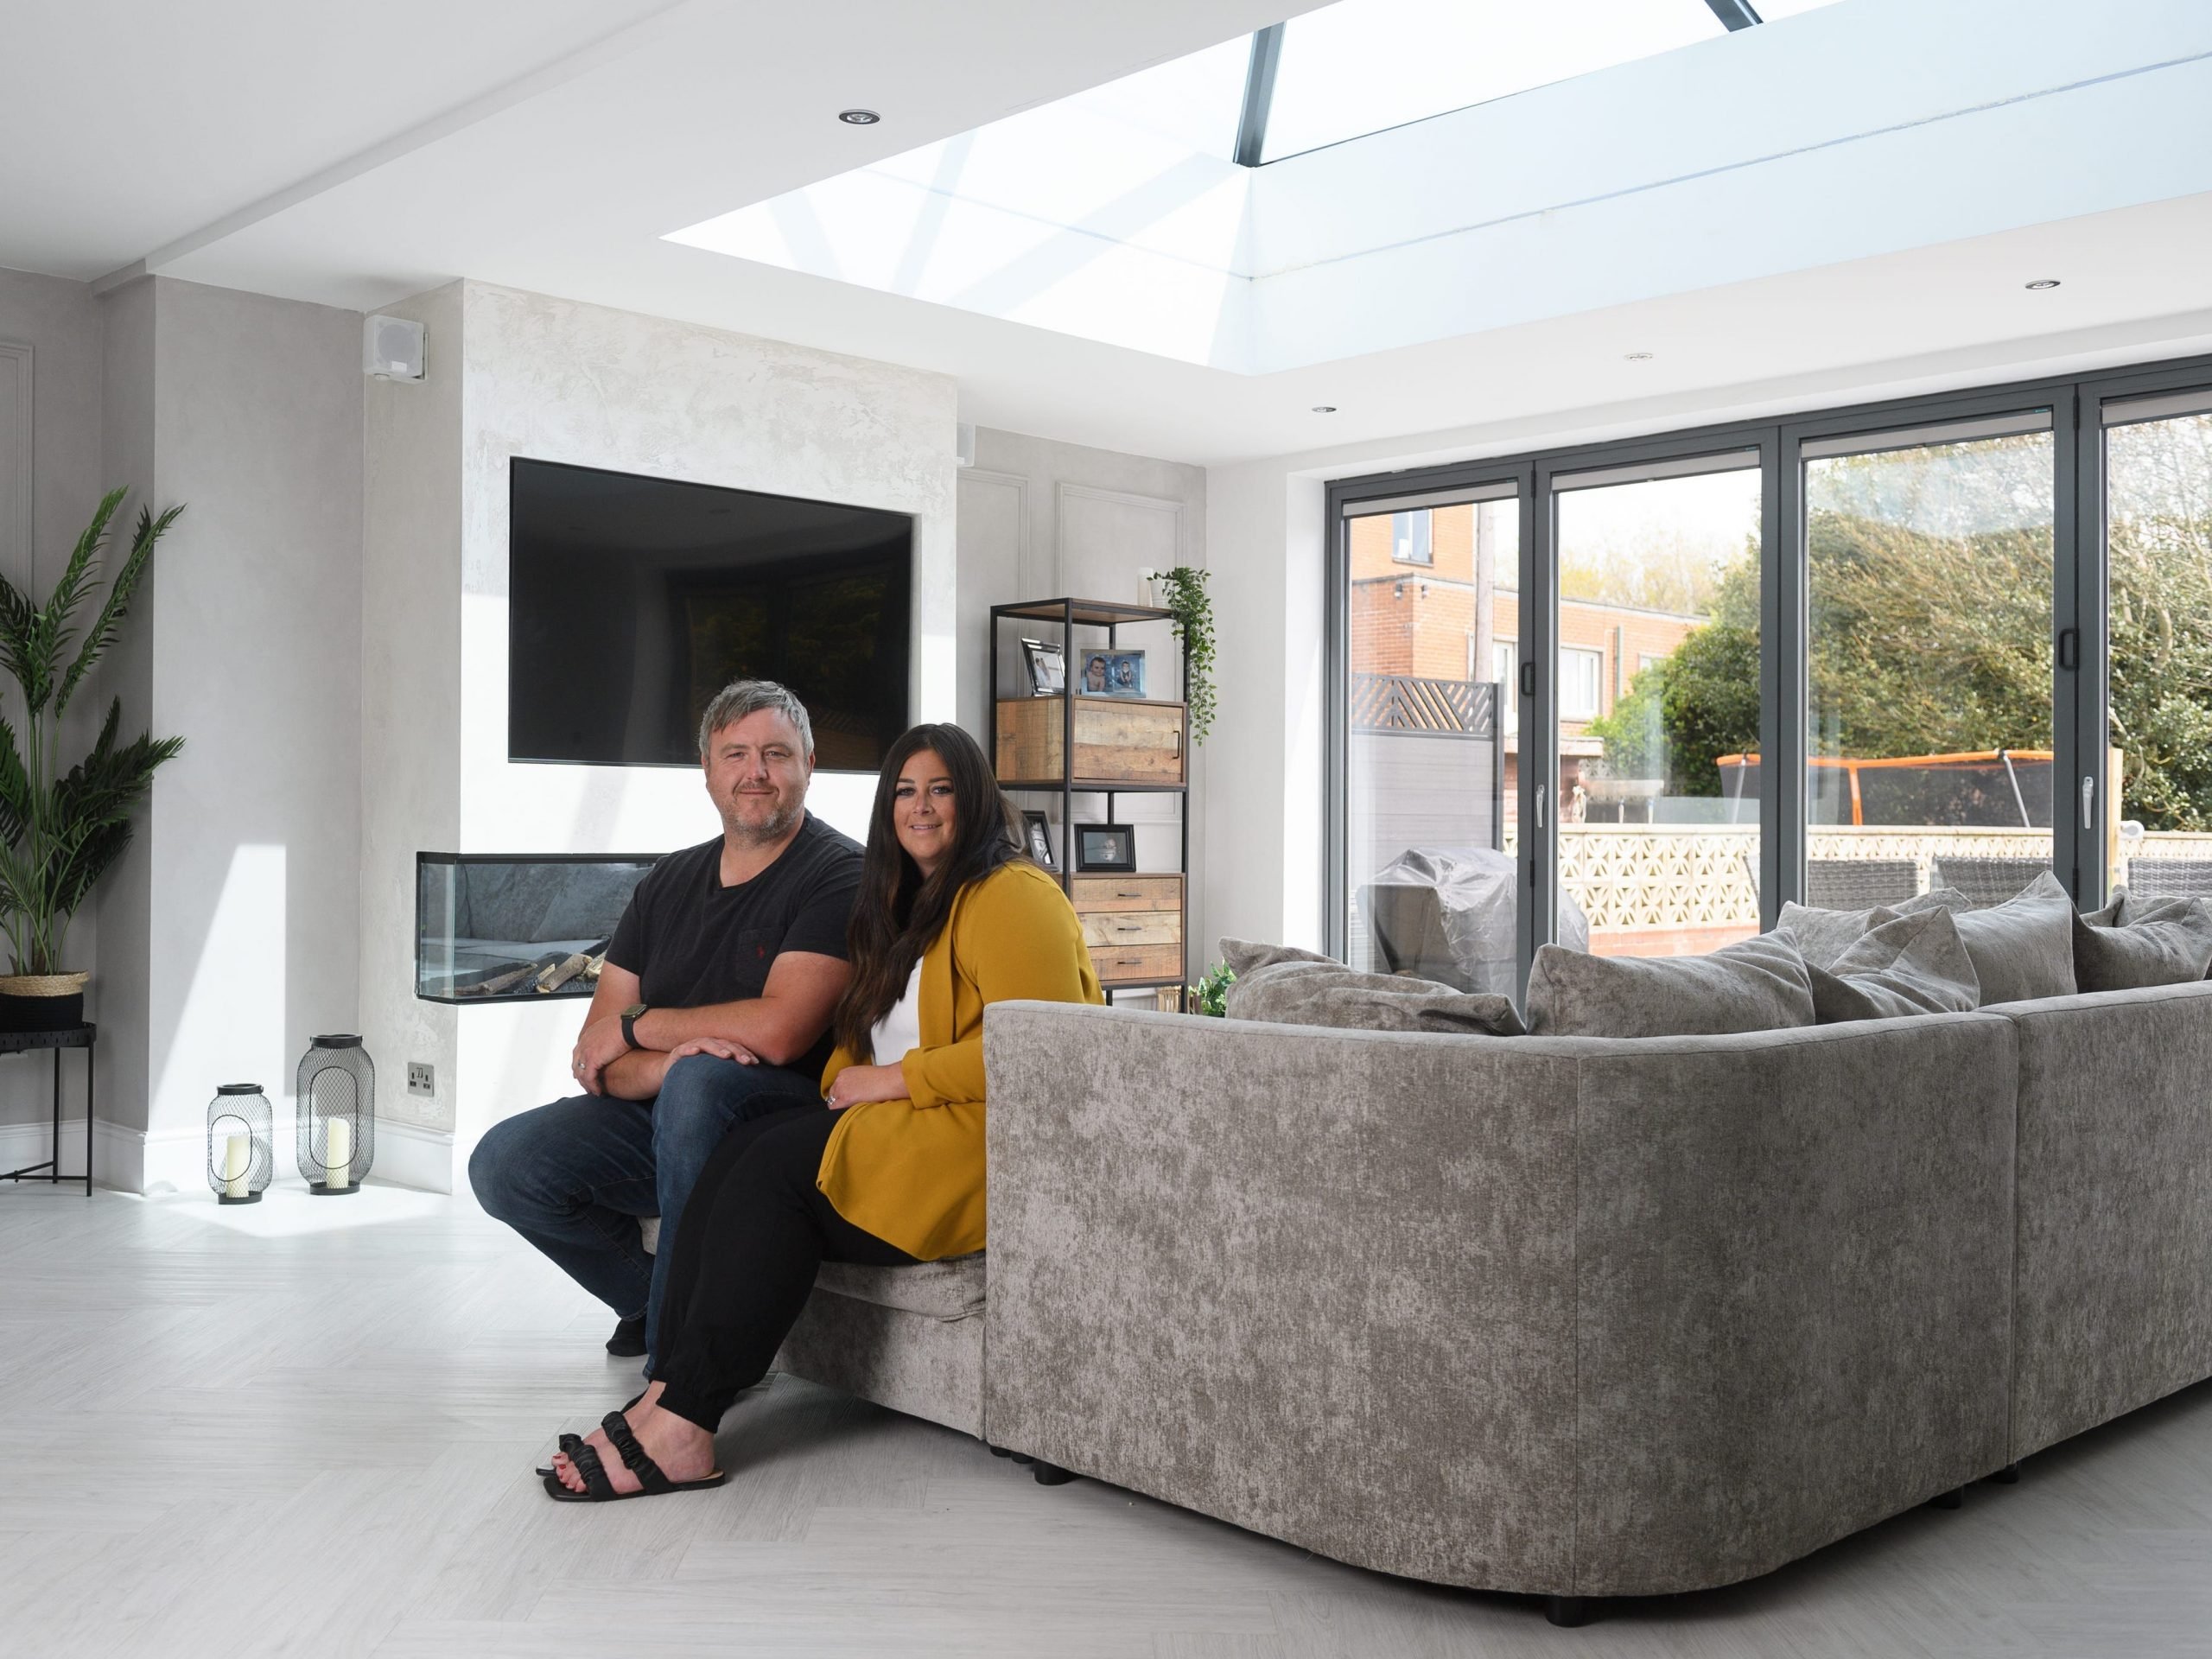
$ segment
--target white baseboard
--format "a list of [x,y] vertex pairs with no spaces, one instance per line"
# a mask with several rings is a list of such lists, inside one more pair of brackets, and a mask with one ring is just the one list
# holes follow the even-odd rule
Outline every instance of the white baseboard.
[[454,1135],[451,1131],[433,1129],[379,1118],[376,1125],[376,1147],[372,1179],[442,1194],[454,1192]]
[[[104,1121],[94,1124],[93,1173],[95,1185],[134,1192],[143,1191],[143,1134]],[[10,1170],[44,1162],[53,1156],[54,1132],[51,1119],[0,1125],[0,1170]],[[60,1135],[60,1161],[65,1180],[82,1180],[86,1124],[83,1117],[63,1117]]]
[[[203,1128],[172,1129],[150,1134],[101,1120],[94,1122],[93,1173],[95,1185],[141,1194],[203,1191],[207,1188],[205,1132]],[[453,1192],[453,1135],[407,1124],[380,1121],[371,1179],[441,1194]],[[44,1162],[52,1155],[53,1131],[50,1119],[0,1126],[0,1171]],[[65,1116],[60,1126],[60,1156],[65,1179],[82,1179],[86,1120]],[[275,1126],[276,1180],[297,1179],[291,1120],[285,1115]]]

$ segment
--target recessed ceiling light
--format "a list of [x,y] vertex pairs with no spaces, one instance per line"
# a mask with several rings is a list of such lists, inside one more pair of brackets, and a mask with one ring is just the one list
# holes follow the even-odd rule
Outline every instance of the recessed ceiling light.
[[872,110],[856,107],[844,110],[840,112],[837,118],[843,123],[858,126],[872,125],[880,122],[881,117],[878,112]]
[[2042,290],[2055,289],[2062,285],[2058,279],[2038,279],[2026,283],[2025,287],[2030,290]]
[[1312,412],[1318,414],[1328,414],[1337,412],[1337,406],[1333,405],[1322,404],[1312,406]]
[[1633,362],[1651,360],[1655,354],[1649,351],[1634,351],[1624,354],[1625,360]]

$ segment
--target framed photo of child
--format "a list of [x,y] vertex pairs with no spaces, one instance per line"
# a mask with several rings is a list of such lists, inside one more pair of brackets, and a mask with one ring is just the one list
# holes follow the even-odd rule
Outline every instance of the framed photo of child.
[[1144,699],[1147,696],[1147,655],[1143,650],[1090,650],[1081,654],[1082,680],[1079,689],[1083,695]]

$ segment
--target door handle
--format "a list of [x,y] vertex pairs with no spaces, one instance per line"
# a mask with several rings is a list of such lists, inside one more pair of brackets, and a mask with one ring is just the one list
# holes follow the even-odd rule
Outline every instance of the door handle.
[[2083,830],[2092,830],[2094,826],[2094,806],[2095,780],[2094,775],[2085,775],[2082,781],[2081,792]]
[[1541,831],[1546,827],[1547,790],[1545,785],[1538,785],[1535,792],[1535,814],[1536,829]]

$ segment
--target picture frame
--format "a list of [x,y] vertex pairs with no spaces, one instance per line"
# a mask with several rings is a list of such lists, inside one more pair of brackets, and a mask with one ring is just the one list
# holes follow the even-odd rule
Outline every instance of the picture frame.
[[1023,810],[1022,815],[1025,823],[1027,850],[1031,859],[1046,870],[1057,873],[1058,867],[1054,855],[1049,820],[1046,813],[1036,810]]
[[1138,699],[1147,698],[1147,653],[1144,650],[1103,649],[1085,651],[1081,655],[1082,683],[1078,689],[1082,695]]
[[1135,825],[1104,823],[1078,823],[1074,826],[1076,868],[1083,872],[1130,874],[1135,871]]
[[1057,641],[1046,641],[1024,637],[1020,641],[1033,696],[1051,696],[1065,695],[1066,687],[1065,660],[1062,645]]

